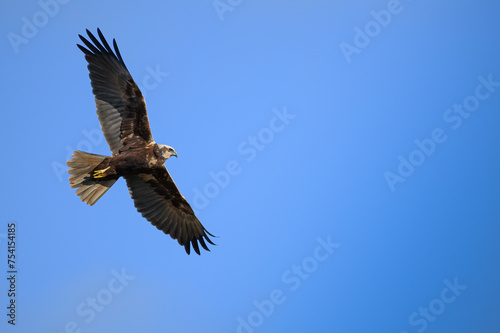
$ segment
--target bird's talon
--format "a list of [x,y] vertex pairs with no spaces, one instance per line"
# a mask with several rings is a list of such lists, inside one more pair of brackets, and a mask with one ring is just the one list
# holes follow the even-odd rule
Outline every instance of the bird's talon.
[[93,178],[101,178],[105,177],[105,172],[111,167],[107,167],[107,168],[99,170],[95,170],[93,173]]

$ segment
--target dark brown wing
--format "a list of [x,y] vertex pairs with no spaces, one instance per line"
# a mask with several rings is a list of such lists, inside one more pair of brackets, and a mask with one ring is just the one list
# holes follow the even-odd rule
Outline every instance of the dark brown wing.
[[215,245],[208,237],[208,235],[215,237],[208,232],[197,218],[189,204],[181,194],[165,167],[164,167],[151,174],[141,174],[129,176],[125,176],[129,190],[135,206],[140,213],[150,222],[165,233],[170,235],[173,239],[177,239],[180,245],[184,246],[187,254],[190,254],[190,245],[192,245],[196,253],[200,255],[198,241],[204,249],[210,251],[206,245],[205,240],[211,244]]
[[127,140],[135,136],[141,137],[148,143],[153,141],[148,119],[145,101],[140,90],[127,69],[121,56],[115,40],[113,40],[114,52],[108,44],[100,30],[97,30],[101,42],[88,30],[86,30],[91,42],[79,35],[86,47],[76,44],[85,54],[85,58],[89,64],[88,68],[90,72],[91,85],[93,89],[98,116],[104,136],[110,148],[113,155],[117,155],[120,148],[126,144]]

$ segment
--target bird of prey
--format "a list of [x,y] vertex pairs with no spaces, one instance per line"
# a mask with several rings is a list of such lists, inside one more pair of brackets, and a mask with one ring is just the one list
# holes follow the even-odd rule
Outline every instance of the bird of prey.
[[85,46],[76,44],[85,55],[99,120],[103,134],[111,150],[112,156],[98,155],[75,150],[71,159],[67,161],[70,185],[85,204],[94,205],[121,176],[125,179],[131,196],[138,211],[150,222],[160,230],[177,240],[180,245],[185,247],[185,251],[189,254],[191,245],[196,253],[200,255],[199,242],[204,249],[209,251],[205,241],[215,246],[208,236],[212,236],[199,221],[188,202],[181,194],[166,168],[164,164],[169,157],[178,155],[171,146],[157,144],[153,139],[148,119],[145,100],[140,90],[125,65],[115,40],[113,40],[114,52],[99,29],[97,30],[100,41],[88,30],[86,30],[90,41],[80,35],[79,36]]

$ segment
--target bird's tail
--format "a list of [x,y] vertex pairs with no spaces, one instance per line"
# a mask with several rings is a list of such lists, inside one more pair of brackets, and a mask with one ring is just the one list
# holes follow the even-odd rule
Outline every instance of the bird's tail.
[[76,193],[84,202],[91,206],[97,202],[116,181],[118,179],[111,179],[103,180],[92,177],[91,173],[107,156],[88,153],[79,150],[75,150],[72,156],[73,158],[67,161],[67,164],[69,168],[68,172],[70,175],[69,179],[71,188],[77,188]]

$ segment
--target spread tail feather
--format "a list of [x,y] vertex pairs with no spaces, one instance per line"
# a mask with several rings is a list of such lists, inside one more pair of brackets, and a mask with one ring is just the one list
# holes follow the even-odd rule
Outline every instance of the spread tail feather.
[[100,180],[92,177],[91,172],[108,156],[88,153],[79,150],[75,150],[72,156],[73,158],[67,161],[67,164],[69,168],[68,172],[70,175],[69,179],[71,188],[77,188],[76,193],[84,202],[91,206],[97,202],[116,181],[117,179]]

